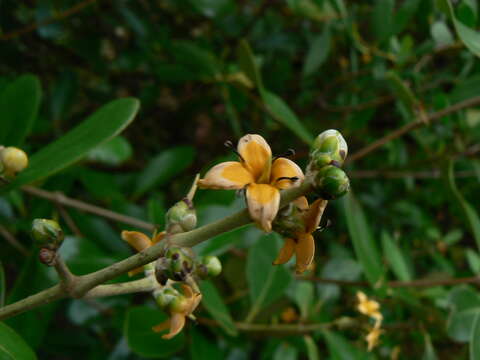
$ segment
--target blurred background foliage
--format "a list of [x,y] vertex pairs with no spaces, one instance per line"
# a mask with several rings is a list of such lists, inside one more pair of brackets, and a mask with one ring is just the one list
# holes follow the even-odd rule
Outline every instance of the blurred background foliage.
[[[167,316],[155,307],[150,295],[138,294],[91,300],[62,300],[0,323],[0,339],[23,352],[14,359],[33,359],[32,349],[40,359],[275,359],[480,359],[480,293],[477,286],[480,269],[480,222],[478,218],[480,167],[480,110],[472,106],[431,119],[428,115],[466,100],[474,99],[480,93],[480,41],[477,0],[388,0],[364,1],[324,0],[137,0],[26,0],[0,0],[0,137],[4,145],[17,145],[32,155],[68,132],[103,105],[117,98],[136,97],[142,104],[134,122],[119,135],[96,147],[107,137],[116,134],[131,121],[134,104],[121,100],[93,116],[96,127],[85,127],[89,140],[82,144],[74,136],[31,160],[33,169],[18,178],[17,187],[0,197],[0,303],[10,303],[56,283],[56,274],[39,263],[28,233],[33,218],[57,217],[69,236],[61,250],[74,274],[86,274],[129,256],[132,252],[118,236],[122,229],[140,229],[61,205],[21,190],[18,186],[35,181],[35,185],[163,227],[165,210],[184,196],[196,173],[233,156],[222,144],[227,140],[235,141],[245,133],[262,133],[276,155],[295,148],[297,163],[305,166],[309,143],[319,132],[333,127],[341,131],[354,155],[346,166],[353,192],[343,200],[331,202],[324,217],[332,224],[317,234],[316,267],[303,279],[295,279],[291,265],[271,267],[282,240],[275,234],[265,235],[251,226],[223,234],[196,247],[197,253],[221,256],[225,272],[213,282],[202,283],[204,300],[197,313],[199,320],[170,342],[149,330]],[[233,192],[202,190],[195,197],[200,227],[244,207],[244,200]],[[364,339],[371,323],[356,311],[355,293],[359,289],[378,299],[385,320],[380,345],[368,354]],[[414,120],[425,126],[386,143],[365,156],[355,152]]]

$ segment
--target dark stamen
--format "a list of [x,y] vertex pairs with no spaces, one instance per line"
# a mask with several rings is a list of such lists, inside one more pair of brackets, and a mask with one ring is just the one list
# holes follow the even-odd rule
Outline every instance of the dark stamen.
[[298,180],[299,180],[299,178],[295,176],[293,177],[280,177],[276,179],[276,182],[283,180],[290,180],[294,182]]
[[332,160],[330,163],[330,165],[334,166],[338,168],[341,168],[341,164],[337,161],[336,160]]
[[320,226],[314,231],[316,232],[320,232],[324,230],[332,225],[332,223],[330,219],[327,219],[327,221],[325,225],[321,226]]
[[279,155],[276,155],[274,158],[274,160],[282,157],[288,158],[294,156],[295,156],[295,150],[293,149],[286,149],[288,150],[284,153]]
[[224,142],[224,146],[228,147],[229,148],[239,157],[241,161],[245,162],[244,158],[240,155],[240,154],[234,147],[233,143],[229,140],[228,140]]

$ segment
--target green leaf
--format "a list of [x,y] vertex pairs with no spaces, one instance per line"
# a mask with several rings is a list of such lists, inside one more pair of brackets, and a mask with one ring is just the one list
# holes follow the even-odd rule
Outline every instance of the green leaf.
[[354,348],[353,345],[342,336],[337,333],[325,330],[322,333],[325,339],[330,355],[331,360],[359,360],[367,358],[365,352],[360,351]]
[[26,360],[37,359],[36,355],[22,337],[18,335],[15,331],[5,324],[0,321],[0,359],[5,360]]
[[467,249],[466,252],[466,256],[470,269],[473,273],[478,274],[480,273],[480,256],[478,253],[471,249]]
[[2,262],[0,260],[0,307],[3,307],[5,304],[6,287],[5,274]]
[[424,336],[425,348],[422,360],[438,360],[435,350],[432,344],[430,335],[427,333],[425,333]]
[[33,124],[36,119],[40,104],[42,94],[40,82],[36,76],[28,74],[19,77],[5,88],[0,94],[0,144],[7,146],[20,146],[32,128]]
[[374,286],[378,285],[378,282],[382,280],[383,276],[383,269],[378,250],[365,216],[364,212],[360,204],[355,198],[352,192],[349,192],[342,200],[344,213],[347,223],[348,230],[353,244],[356,255],[363,268],[366,277],[370,283]]
[[156,186],[160,186],[164,185],[174,177],[190,166],[194,159],[195,153],[194,149],[190,146],[179,146],[164,151],[152,159],[138,177],[138,180],[136,185],[135,196],[137,197]]
[[392,90],[394,94],[405,106],[409,110],[415,109],[419,104],[418,100],[411,89],[405,83],[396,72],[390,71],[386,73],[386,78],[391,86]]
[[437,21],[431,25],[431,34],[435,42],[437,47],[453,44],[455,40],[454,39],[452,34],[446,24],[442,21]]
[[296,281],[294,289],[294,299],[300,311],[302,319],[306,319],[313,304],[315,291],[314,286],[311,281]]
[[323,33],[315,37],[307,53],[303,69],[303,76],[307,77],[315,73],[326,60],[330,51],[331,37],[331,33],[328,27],[323,31]]
[[393,13],[394,5],[394,0],[375,0],[375,6],[373,12],[373,17],[372,21],[373,31],[379,42],[383,42],[389,39],[393,32],[393,21],[394,17]]
[[141,356],[147,358],[168,358],[173,354],[177,352],[183,348],[185,343],[185,336],[183,331],[176,336],[169,340],[162,339],[162,333],[157,333],[152,330],[152,327],[165,321],[169,317],[160,310],[148,307],[149,306],[136,306],[127,310],[124,322],[124,334],[127,340],[129,346],[132,351]]
[[456,32],[460,39],[469,50],[476,55],[480,57],[480,33],[465,25],[459,20],[457,18],[450,0],[439,0],[439,3],[448,9],[448,13],[450,17],[453,22]]
[[289,284],[292,279],[292,276],[285,266],[276,265],[272,265],[280,249],[280,245],[283,241],[277,233],[261,236],[254,245],[250,248],[247,259],[246,272],[252,306],[247,319],[252,321],[260,310],[273,302],[283,295]]
[[298,352],[296,348],[288,343],[281,343],[276,349],[273,355],[273,360],[296,360],[298,357]]
[[395,15],[393,20],[394,22],[394,35],[398,34],[403,31],[408,24],[411,19],[415,14],[419,6],[421,0],[405,0],[402,4],[400,8]]
[[470,350],[470,360],[476,360],[480,359],[480,312],[478,312],[474,319],[473,324],[470,335],[470,342],[469,346]]
[[120,136],[116,136],[108,141],[101,144],[88,152],[87,158],[91,161],[98,162],[113,166],[117,166],[121,164],[127,160],[131,157],[133,152],[132,147],[128,141],[124,137]]
[[385,257],[392,268],[392,270],[398,279],[404,281],[411,281],[412,277],[404,254],[391,237],[385,230],[382,234],[382,238],[383,252]]
[[253,53],[249,44],[246,40],[241,40],[237,48],[237,55],[240,68],[251,81],[256,85],[259,90],[263,90],[263,84],[261,74],[259,69],[256,63]]
[[125,98],[113,101],[102,107],[72,130],[54,142],[46,146],[32,156],[28,168],[19,174],[17,178],[10,185],[5,187],[4,191],[47,177],[59,171],[81,159],[93,148],[106,141],[121,132],[125,127],[131,123],[139,108],[139,101],[133,98]]
[[311,360],[318,360],[320,359],[317,345],[312,337],[308,335],[307,335],[303,337],[307,351],[308,359]]
[[444,176],[446,179],[448,187],[460,206],[465,221],[470,230],[474,237],[478,248],[480,249],[480,219],[477,213],[470,203],[467,202],[457,187],[455,182],[454,167],[454,163],[451,159],[444,170]]
[[191,332],[191,341],[190,352],[192,360],[206,360],[204,359],[213,360],[221,360],[225,358],[223,353],[221,349],[212,341],[202,334],[202,331],[193,328]]
[[201,78],[206,79],[213,79],[220,71],[218,62],[215,56],[210,52],[198,46],[196,43],[188,41],[174,41],[171,51],[177,62],[185,66]]
[[476,315],[480,313],[480,294],[470,286],[464,285],[460,285],[453,288],[450,292],[447,300],[450,307],[451,311],[447,320],[447,333],[449,337],[458,342],[468,342],[470,338]]
[[203,296],[202,299],[202,303],[203,305],[214,319],[218,321],[220,325],[229,335],[233,336],[237,336],[238,332],[228,309],[214,285],[209,281],[201,281],[200,286],[201,292]]
[[299,120],[296,115],[284,101],[284,100],[275,94],[263,88],[260,92],[262,98],[272,117],[279,122],[289,129],[302,140],[307,144],[311,144],[313,142],[313,138],[309,131],[307,130]]

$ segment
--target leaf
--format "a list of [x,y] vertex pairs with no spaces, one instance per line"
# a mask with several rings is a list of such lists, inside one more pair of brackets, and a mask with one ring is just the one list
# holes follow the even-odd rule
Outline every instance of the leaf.
[[273,360],[296,360],[298,357],[298,353],[297,349],[293,346],[287,343],[281,343],[276,349],[273,355]]
[[2,262],[0,260],[0,308],[4,306],[5,304],[6,287],[5,274]]
[[478,248],[480,249],[480,219],[477,213],[470,203],[467,202],[457,187],[455,181],[454,168],[454,164],[451,159],[447,164],[444,170],[444,177],[450,190],[454,197],[457,201],[462,211],[464,219],[466,223],[474,237]]
[[0,94],[0,144],[7,146],[17,146],[21,145],[23,141],[30,131],[37,116],[40,104],[42,94],[40,82],[36,76],[29,74],[19,77],[5,88]]
[[408,24],[411,19],[415,14],[419,6],[421,0],[405,0],[402,4],[400,8],[395,15],[393,20],[394,22],[394,35],[398,34],[403,31]]
[[252,82],[256,85],[259,90],[263,90],[263,84],[261,74],[259,69],[256,63],[253,53],[249,44],[246,40],[241,40],[237,48],[237,54],[239,65],[241,69]]
[[473,324],[470,335],[470,342],[469,346],[470,352],[470,360],[476,360],[480,359],[480,312],[478,312],[474,319]]
[[452,34],[446,24],[442,21],[436,21],[431,27],[431,34],[435,42],[437,47],[453,44],[455,40],[454,39]]
[[185,335],[183,331],[171,339],[167,340],[162,339],[162,333],[157,333],[152,330],[152,327],[161,323],[167,319],[167,315],[163,313],[160,309],[156,309],[145,306],[136,306],[127,310],[124,322],[124,334],[127,340],[129,346],[132,351],[141,356],[147,358],[168,358],[173,354],[177,352],[183,348],[185,343]]
[[354,247],[355,253],[360,263],[369,282],[374,286],[378,285],[378,282],[382,280],[383,276],[383,270],[377,246],[372,236],[371,231],[360,203],[355,198],[352,192],[349,192],[342,200],[344,213],[346,218],[348,230]]
[[307,77],[315,73],[326,60],[330,51],[331,37],[331,33],[328,27],[323,31],[323,33],[315,37],[307,53],[303,69],[303,76]]
[[365,359],[365,353],[358,350],[353,347],[351,343],[342,336],[336,333],[327,330],[323,330],[322,333],[325,339],[330,355],[331,360],[358,360]]
[[315,290],[312,282],[308,281],[296,281],[294,289],[294,299],[300,311],[302,319],[308,318],[308,315],[313,303]]
[[220,360],[224,359],[223,351],[212,341],[202,334],[202,331],[198,330],[195,327],[191,332],[191,341],[190,352],[192,360],[202,360],[206,359],[211,360]]
[[174,177],[190,166],[193,161],[195,154],[194,149],[190,146],[179,146],[164,151],[151,160],[143,171],[139,174],[135,192],[135,197],[141,196],[142,194],[156,186],[160,186],[164,185]]
[[460,39],[469,50],[476,55],[480,57],[480,33],[465,25],[460,21],[456,17],[453,7],[450,0],[438,0],[440,4],[446,8],[449,16],[453,22],[456,32]]
[[478,253],[471,249],[466,249],[466,256],[470,269],[473,273],[478,274],[480,273],[480,256]]
[[436,360],[438,359],[434,348],[432,344],[430,335],[427,333],[425,333],[424,336],[425,348],[422,360]]
[[393,32],[393,19],[395,18],[393,13],[394,5],[394,0],[375,0],[375,6],[373,12],[373,17],[372,21],[373,31],[379,42],[383,42],[389,39]]
[[391,266],[394,273],[399,280],[406,281],[411,281],[412,277],[405,256],[402,251],[397,245],[388,233],[384,231],[382,234],[382,238],[383,252],[388,262]]
[[196,43],[188,41],[174,41],[171,51],[178,63],[184,65],[202,79],[213,79],[220,71],[218,61],[213,53],[198,46]]
[[311,360],[318,360],[320,359],[317,345],[312,337],[308,335],[307,335],[303,337],[307,350],[308,359]]
[[271,116],[276,120],[292,131],[296,135],[307,144],[311,144],[313,142],[313,138],[309,131],[304,127],[295,114],[285,102],[279,97],[273,93],[263,88],[260,92],[262,98],[266,106],[269,110]]
[[15,331],[5,324],[0,321],[0,359],[5,360],[26,360],[37,359],[35,354],[22,337],[18,335]]
[[2,191],[6,191],[20,186],[49,176],[59,171],[81,159],[93,148],[106,141],[119,133],[132,122],[139,108],[139,101],[133,98],[123,98],[111,102],[101,108],[72,130],[54,142],[46,146],[32,156],[28,168],[19,174],[16,179],[10,185],[5,187]]
[[448,336],[454,340],[460,342],[468,342],[470,338],[476,315],[480,313],[480,294],[470,286],[464,285],[460,285],[453,288],[450,292],[448,298],[448,303],[451,309],[446,325]]
[[133,152],[132,147],[128,141],[124,137],[120,136],[117,136],[101,144],[88,152],[87,157],[90,161],[98,162],[113,166],[117,166],[128,160],[132,155]]
[[202,303],[203,305],[214,319],[218,321],[220,325],[229,335],[233,336],[237,336],[238,332],[228,309],[214,285],[209,281],[201,281],[200,286],[201,292],[203,296],[202,299]]
[[285,266],[277,265],[272,265],[280,249],[281,238],[277,233],[261,236],[257,241],[250,249],[247,258],[246,273],[252,306],[247,320],[253,320],[260,310],[273,302],[283,295],[289,284],[292,279],[291,273],[287,270]]

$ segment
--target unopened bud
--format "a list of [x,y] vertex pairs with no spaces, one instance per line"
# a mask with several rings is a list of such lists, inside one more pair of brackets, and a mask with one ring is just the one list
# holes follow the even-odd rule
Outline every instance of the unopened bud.
[[[188,274],[192,272],[193,268],[193,255],[185,248],[172,247],[167,250],[165,257],[166,261],[157,262],[158,266],[156,272],[158,280],[159,277],[161,281],[165,275],[169,279],[177,281],[183,281]],[[163,271],[163,275],[160,275],[160,271],[164,270]]]
[[172,234],[187,232],[195,228],[197,221],[196,212],[192,202],[187,198],[186,198],[178,202],[169,209],[166,215],[166,229],[167,233]]
[[14,147],[5,147],[0,152],[0,159],[2,163],[3,167],[4,174],[8,177],[13,177],[19,172],[25,169],[28,165],[28,157],[26,153],[22,150],[18,148]]
[[343,165],[345,159],[348,153],[348,147],[345,140],[339,131],[332,129],[325,131],[318,135],[313,144],[310,155],[313,165],[317,170],[327,165],[334,165],[339,166]]
[[64,238],[64,233],[60,226],[56,221],[48,219],[35,219],[32,224],[32,228],[31,233],[34,240],[37,246],[41,248],[46,248],[52,250],[57,250],[63,242]]
[[201,267],[203,268],[203,277],[213,277],[217,276],[221,273],[222,269],[222,265],[218,257],[214,256],[206,256],[202,258],[201,258],[199,262]]
[[155,264],[155,276],[157,280],[161,285],[165,285],[167,282],[169,278],[170,270],[170,266],[171,260],[163,257],[157,260]]
[[180,295],[175,289],[164,287],[154,293],[155,300],[158,306],[162,309],[166,309],[172,302],[174,300]]
[[326,200],[330,200],[338,198],[344,195],[349,191],[350,187],[349,179],[344,171],[336,166],[328,165],[319,170],[315,178],[315,189],[319,196]]
[[174,298],[173,298],[168,307],[170,312],[173,313],[187,313],[190,306],[190,301],[184,296],[180,294],[179,294]]

